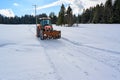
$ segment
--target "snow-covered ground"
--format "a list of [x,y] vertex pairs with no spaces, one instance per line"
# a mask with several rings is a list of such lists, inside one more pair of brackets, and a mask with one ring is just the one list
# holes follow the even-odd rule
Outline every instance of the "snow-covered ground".
[[44,40],[42,41],[35,36],[35,25],[0,25],[0,80],[120,80],[120,28],[120,24],[79,24],[79,27],[62,27],[54,26],[54,29],[61,30],[62,34],[62,38],[57,40]]

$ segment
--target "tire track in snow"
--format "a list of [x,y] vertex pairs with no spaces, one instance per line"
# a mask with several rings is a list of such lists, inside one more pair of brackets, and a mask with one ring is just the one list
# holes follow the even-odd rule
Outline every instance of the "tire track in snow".
[[11,46],[12,45],[16,45],[16,43],[2,43],[1,45],[0,43],[0,47]]
[[[100,60],[100,59],[98,59],[98,57],[95,57],[95,56],[90,55],[82,51],[82,50],[79,50],[79,47],[84,47],[84,49],[86,49],[89,48],[92,49],[93,51],[98,50],[98,51],[109,52],[109,53],[115,53],[115,54],[118,54],[119,52],[115,52],[114,51],[113,52],[108,50],[99,49],[99,48],[98,49],[96,47],[85,45],[84,44],[78,42],[75,42],[63,37],[61,38],[61,40],[64,40],[63,42],[65,41],[71,44],[72,46],[75,46],[74,51],[76,47],[76,50],[79,50],[83,55],[90,57],[91,59],[93,59],[106,65],[107,65],[117,70],[120,72],[120,69],[116,68],[114,65],[112,65],[106,62],[105,62],[105,60]],[[53,68],[53,71],[57,73],[54,73],[55,75],[57,80],[62,80],[62,77],[59,74],[56,67],[55,66],[54,62],[51,60],[51,58],[48,53],[45,49],[46,46],[42,45],[42,47],[44,48],[45,54],[47,59],[47,58],[50,64],[52,69]],[[80,66],[79,65],[77,65],[77,63],[74,63],[74,66],[77,68],[80,69]],[[68,54],[68,55],[71,55],[71,56],[75,54]],[[31,29],[31,31],[33,30]],[[34,34],[34,32],[32,32]],[[41,42],[43,42],[41,41]],[[40,42],[40,41],[39,41]],[[86,73],[86,72],[85,73]],[[87,75],[87,74],[86,75]]]
[[[78,71],[80,75],[81,78],[81,75],[86,77],[86,79],[89,73],[85,70],[83,69],[82,68],[77,62],[79,61],[79,62],[83,61],[84,62],[82,59],[78,58],[79,57],[74,55],[70,52],[66,52],[66,55],[65,53],[61,53],[61,54],[64,58],[64,62],[65,61],[69,64],[73,64],[71,66],[78,70]],[[67,47],[67,51],[70,50],[71,50],[71,48]],[[73,51],[74,49],[72,47]],[[79,80],[81,80],[80,78]],[[71,61],[71,59],[72,59],[72,60]],[[76,62],[76,60],[77,60],[77,61]]]
[[[83,62],[79,60],[81,60],[81,59],[75,56],[74,55],[71,51],[71,49],[76,50],[78,50],[78,48],[74,47],[76,45],[71,44],[68,43],[70,42],[66,42],[62,40],[63,43],[66,44],[66,48],[68,52],[64,51],[66,52],[62,53],[63,54],[61,55],[66,54],[63,56],[64,58],[65,59],[67,60],[64,60],[67,64],[66,66],[70,66],[68,64],[72,64],[70,65],[72,67],[68,68],[68,70],[71,69],[73,69],[73,71],[77,71],[76,70],[78,71],[74,73],[77,74],[75,73],[79,73],[79,77],[77,78],[80,78],[75,80],[81,80],[80,76],[81,77],[83,77],[87,79],[85,80],[89,80],[89,78],[91,74],[91,71],[90,73],[88,67],[87,70],[82,66],[82,68],[80,64],[81,62],[84,63],[85,62],[86,65],[90,64],[91,66],[93,63],[93,67],[92,70],[96,71],[98,71],[94,69],[98,69],[97,68],[99,66],[94,65],[94,62],[97,62],[99,60],[94,60],[94,58],[88,60],[91,60],[86,62],[86,60],[82,59],[84,60]],[[43,46],[43,47],[47,49],[49,50],[48,51],[52,49],[50,49],[48,48],[53,47],[48,44],[45,42],[51,42],[51,41],[43,41]],[[51,63],[55,63],[53,61],[54,60],[56,60],[56,58],[54,59],[54,56],[53,58],[51,54],[51,57],[47,51],[48,57],[49,56],[51,61],[53,62]],[[84,53],[81,53],[85,56],[87,56],[84,58],[88,58],[86,57],[90,58],[92,57],[84,55]],[[99,61],[98,65],[99,64],[101,64],[106,65],[104,64],[103,63]],[[53,45],[55,48],[56,43]],[[71,57],[67,56],[69,55],[73,56]],[[59,56],[58,54],[58,58],[61,54],[61,52]],[[57,69],[60,67],[55,68]],[[73,47],[74,48],[71,47],[72,45]],[[57,55],[57,53],[54,54]],[[58,65],[60,65],[59,62]],[[96,74],[99,75],[99,74],[100,73]],[[59,58],[62,59],[63,59],[63,58]],[[53,65],[55,66],[56,64]],[[99,69],[100,69],[102,68],[98,68]],[[44,44],[44,42],[46,43]],[[49,45],[50,47],[48,47]],[[82,55],[81,57],[83,57]],[[104,70],[103,68],[102,70]],[[60,74],[59,72],[58,74]],[[42,41],[41,42],[42,44]],[[69,46],[70,45],[70,48]]]
[[111,53],[120,54],[120,52],[110,50],[99,48],[92,46],[87,45],[77,42],[72,41],[66,38],[62,37],[62,39],[71,43],[78,46],[82,46],[87,47],[93,49],[102,51]]
[[[108,62],[106,62],[105,58],[103,59],[104,58],[100,59],[98,57],[90,55],[84,52],[82,52],[84,51],[79,49],[81,48],[78,48],[83,46],[85,48],[89,48],[93,50],[93,51],[98,50],[99,51],[103,51],[104,53],[104,51],[108,53],[110,52],[111,54],[112,52],[116,54],[120,54],[119,52],[109,51],[104,50],[94,47],[86,45],[84,45],[81,43],[72,41],[66,38],[62,37],[62,41],[63,40],[73,45],[74,46],[76,46],[77,50],[78,50],[83,54],[87,56],[92,58],[93,59],[97,60],[98,62],[102,62],[102,63],[107,65],[111,67],[120,72],[120,68],[118,66],[120,65],[120,61],[117,61],[119,62],[115,65],[111,64]],[[71,53],[71,55],[72,55],[72,54]]]
[[[46,48],[44,45],[40,44],[44,51],[46,58],[50,65],[53,70],[53,74],[55,74],[56,79],[59,80],[64,80],[62,78],[58,73],[57,68],[56,68],[54,63],[52,61],[49,55],[48,56],[48,52],[44,49]],[[40,43],[41,43],[40,40],[41,39],[38,39]]]
[[[41,44],[42,41],[40,40],[40,38],[37,38],[38,42],[40,43],[40,45],[43,48],[46,58],[49,63],[52,69],[53,69],[53,74],[55,74],[55,78],[56,78],[56,80],[63,80],[62,77],[58,74],[57,69],[52,61],[46,50],[45,50],[45,46]],[[35,35],[35,32],[32,29],[35,29],[35,27],[31,27],[28,25],[29,31],[30,31],[30,33],[32,33],[33,35]],[[40,41],[41,41],[41,42]]]
[[[48,43],[44,42],[46,43],[42,45],[43,48],[48,49],[48,52],[46,49],[45,51],[45,55],[46,53],[47,58],[49,61],[49,62],[56,73],[57,77],[56,75],[57,79],[58,80],[69,80],[69,76],[68,78],[67,76],[68,79],[65,79],[65,76],[64,78],[62,74],[65,74],[62,72],[68,73],[68,72],[70,73],[65,75],[70,75],[68,74],[73,75],[74,75],[74,74],[70,72],[72,72],[72,69],[75,74],[77,73],[80,73],[76,75],[77,77],[73,76],[74,77],[79,79],[76,80],[81,80],[81,76],[79,75],[86,75],[82,73],[84,73],[84,71],[81,72],[81,69],[77,67],[75,66],[77,65],[72,64],[71,66],[71,62],[67,60],[65,56],[61,54],[64,54],[60,52],[59,53],[59,48],[57,52],[55,49],[55,53],[53,49],[52,51],[54,52],[52,53],[51,52],[51,50],[49,46],[48,48],[49,45],[50,47],[50,44],[46,45]],[[64,72],[64,67],[68,67],[68,70],[65,70]],[[62,61],[63,61],[61,65],[61,62],[59,65],[59,60]],[[55,44],[51,46],[54,46],[52,47],[56,47],[56,44]],[[59,40],[57,44],[61,45],[61,43],[59,43]],[[58,58],[56,58],[55,58],[51,55],[54,55],[56,57]],[[65,65],[61,67],[63,68],[59,67],[59,66],[63,65]],[[68,48],[67,48],[68,50],[70,49]],[[66,54],[67,56],[69,55],[67,54]],[[54,41],[49,41],[52,42]],[[50,52],[51,53],[51,54],[49,54]],[[47,42],[49,42],[48,40]],[[49,53],[49,51],[49,49],[50,51]],[[57,60],[55,59],[59,59]],[[71,75],[70,77],[72,77]],[[41,42],[42,44],[42,41]],[[55,60],[57,61],[54,61]],[[71,71],[68,71],[69,70]],[[78,72],[75,72],[76,71]]]

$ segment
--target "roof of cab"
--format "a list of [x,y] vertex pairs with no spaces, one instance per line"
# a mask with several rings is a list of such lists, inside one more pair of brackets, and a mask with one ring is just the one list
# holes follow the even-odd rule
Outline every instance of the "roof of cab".
[[38,19],[43,20],[48,20],[49,19],[50,21],[50,18],[48,17],[43,17]]

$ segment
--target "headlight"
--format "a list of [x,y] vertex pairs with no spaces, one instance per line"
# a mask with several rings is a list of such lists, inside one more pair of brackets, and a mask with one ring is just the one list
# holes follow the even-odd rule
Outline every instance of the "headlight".
[[47,36],[45,33],[44,36]]

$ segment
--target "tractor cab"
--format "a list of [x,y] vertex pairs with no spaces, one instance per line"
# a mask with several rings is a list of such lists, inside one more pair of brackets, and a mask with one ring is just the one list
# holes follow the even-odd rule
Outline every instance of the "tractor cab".
[[43,28],[46,26],[52,26],[50,18],[40,18],[40,23]]

